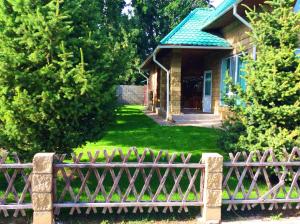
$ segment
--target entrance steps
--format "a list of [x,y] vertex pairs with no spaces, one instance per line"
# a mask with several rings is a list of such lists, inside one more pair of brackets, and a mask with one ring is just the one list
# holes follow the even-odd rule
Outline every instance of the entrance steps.
[[204,113],[202,114],[189,114],[173,115],[172,117],[176,125],[181,126],[194,126],[201,127],[216,128],[220,128],[222,124],[222,121],[219,115],[210,114],[206,114]]

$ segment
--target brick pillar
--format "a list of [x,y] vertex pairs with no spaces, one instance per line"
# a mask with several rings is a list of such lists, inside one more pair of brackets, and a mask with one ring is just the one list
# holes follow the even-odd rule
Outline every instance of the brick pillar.
[[54,153],[39,153],[34,156],[33,163],[32,189],[32,196],[33,212],[34,210],[33,217],[33,224],[54,224],[53,207],[53,197],[52,193],[53,189],[53,161]]
[[201,211],[201,216],[199,219],[199,223],[204,224],[217,224],[221,223],[221,216],[222,194],[222,190],[223,168],[223,158],[220,154],[214,153],[204,153],[202,156],[202,162],[205,163],[205,170],[203,200],[204,204]]
[[164,115],[164,114],[166,111],[166,72],[162,70],[161,71],[159,75],[160,75],[160,115]]
[[170,86],[170,108],[171,114],[180,114],[181,112],[181,74],[182,58],[181,51],[179,50],[173,50],[172,55],[171,63]]

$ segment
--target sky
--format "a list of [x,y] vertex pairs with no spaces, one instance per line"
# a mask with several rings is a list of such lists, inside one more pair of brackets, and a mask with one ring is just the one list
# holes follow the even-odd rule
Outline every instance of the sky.
[[[211,0],[211,4],[215,7],[219,5],[222,1],[223,3],[223,0]],[[123,10],[124,13],[127,14],[133,9],[129,6],[127,7]],[[131,0],[125,0],[126,4],[128,4],[128,6],[131,2]]]
[[224,1],[222,0],[211,0],[211,4],[216,7],[217,6]]
[[299,0],[296,4],[295,9],[296,12],[300,11],[300,2]]

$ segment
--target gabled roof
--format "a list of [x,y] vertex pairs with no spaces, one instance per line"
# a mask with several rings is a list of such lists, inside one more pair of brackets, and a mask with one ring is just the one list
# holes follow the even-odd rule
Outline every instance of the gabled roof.
[[229,10],[232,8],[234,4],[237,4],[241,2],[241,0],[224,0],[219,6],[215,8],[215,9],[207,19],[208,20],[205,20],[202,28],[206,28],[205,27],[213,22],[223,15]]
[[205,8],[199,8],[194,10],[177,26],[164,38],[159,42],[164,45],[185,45],[204,46],[229,47],[230,45],[226,40],[210,33],[202,31],[203,26],[208,19],[213,15],[214,15],[216,10]]
[[210,24],[220,17],[233,7],[234,4],[241,2],[241,0],[224,0],[218,7],[214,9],[208,8],[198,8],[194,10],[177,26],[165,37],[160,41],[160,44],[165,45],[185,45],[204,46],[229,47],[230,45],[225,39],[204,31],[203,30],[206,26]]

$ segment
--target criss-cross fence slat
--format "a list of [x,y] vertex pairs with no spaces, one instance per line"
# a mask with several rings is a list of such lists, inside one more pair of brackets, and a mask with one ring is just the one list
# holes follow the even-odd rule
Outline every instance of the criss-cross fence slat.
[[16,217],[21,213],[22,217],[26,215],[25,209],[32,209],[31,196],[31,181],[32,163],[27,163],[22,164],[16,153],[9,156],[5,152],[0,158],[0,180],[1,184],[0,189],[1,194],[0,197],[0,215],[2,212],[5,217],[9,216],[9,210],[14,210],[13,216]]
[[198,207],[203,205],[203,178],[205,165],[200,162],[196,163],[191,163],[191,154],[177,156],[176,154],[170,155],[166,152],[159,151],[156,155],[152,150],[146,149],[139,155],[137,148],[131,148],[126,153],[121,150],[113,150],[110,155],[105,149],[103,152],[98,151],[93,155],[88,151],[87,156],[79,155],[72,155],[72,162],[63,162],[65,157],[57,156],[54,166],[55,179],[54,183],[54,191],[56,195],[54,204],[55,214],[59,214],[62,208],[70,208],[70,215],[74,214],[74,212],[81,213],[81,209],[86,208],[86,214],[90,214],[92,210],[95,214],[98,208],[102,208],[102,213],[112,213],[115,209],[116,213],[127,212],[129,208],[133,208],[132,212],[143,212],[146,207],[149,213],[153,211],[158,212],[161,206],[165,213],[168,209],[172,212],[174,207],[178,207],[178,212],[187,211],[189,206]]
[[241,210],[247,209],[249,210],[258,205],[264,210],[267,205],[269,210],[281,208],[283,209],[292,208],[294,204],[298,210],[300,207],[300,190],[299,186],[300,182],[300,150],[294,147],[290,154],[283,150],[283,152],[280,161],[276,158],[274,151],[270,149],[262,153],[258,151],[247,154],[246,152],[229,155],[231,162],[224,162],[224,167],[223,190],[227,195],[227,197],[223,199],[222,204],[228,205],[228,210],[235,209],[236,211],[239,207],[236,205],[241,205]]

